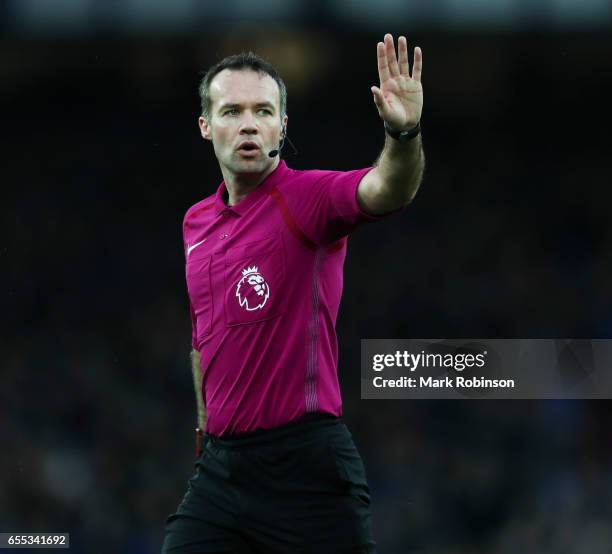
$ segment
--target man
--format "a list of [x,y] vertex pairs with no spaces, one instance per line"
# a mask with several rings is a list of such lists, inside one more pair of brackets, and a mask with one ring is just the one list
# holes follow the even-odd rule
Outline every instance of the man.
[[375,104],[387,130],[384,148],[375,166],[347,172],[291,169],[279,157],[287,129],[286,86],[273,68],[252,53],[230,56],[209,69],[201,82],[202,116],[198,119],[203,138],[211,141],[224,179],[216,193],[189,208],[183,224],[187,282],[193,327],[192,354],[200,427],[206,426],[202,448],[197,448],[196,472],[178,509],[167,521],[163,553],[285,553],[350,554],[376,552],[370,522],[370,495],[361,458],[341,417],[335,325],[340,300],[347,234],[358,225],[403,208],[413,199],[422,178],[424,163],[419,127],[423,101],[421,81],[422,54],[418,46],[414,51],[414,68],[410,76],[406,38],[399,37],[397,58],[393,37],[387,34],[377,46],[380,87],[371,87]]

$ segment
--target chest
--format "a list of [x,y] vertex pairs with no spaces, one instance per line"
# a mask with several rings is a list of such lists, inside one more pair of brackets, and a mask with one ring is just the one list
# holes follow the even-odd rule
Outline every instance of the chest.
[[277,210],[272,206],[260,210],[248,217],[238,215],[230,210],[216,214],[209,213],[198,219],[192,220],[185,230],[186,274],[187,289],[197,320],[197,335],[200,340],[218,328],[269,320],[282,314],[286,305],[283,299],[290,295],[291,280],[287,278],[290,271],[295,271],[302,265],[308,263],[308,252],[300,253],[287,241],[291,239]]

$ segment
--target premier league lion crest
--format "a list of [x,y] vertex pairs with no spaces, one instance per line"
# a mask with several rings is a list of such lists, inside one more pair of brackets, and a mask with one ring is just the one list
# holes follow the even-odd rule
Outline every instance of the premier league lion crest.
[[243,276],[240,280],[237,285],[235,294],[239,301],[239,305],[248,311],[252,311],[263,308],[269,298],[270,292],[269,286],[263,276],[259,271],[257,266],[248,267],[241,272]]

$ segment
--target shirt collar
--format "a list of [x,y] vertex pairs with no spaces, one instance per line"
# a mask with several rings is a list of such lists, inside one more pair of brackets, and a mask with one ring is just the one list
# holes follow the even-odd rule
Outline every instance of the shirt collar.
[[273,188],[288,174],[289,170],[284,160],[281,159],[277,167],[253,190],[241,201],[232,207],[228,207],[223,200],[226,190],[225,181],[222,181],[217,190],[215,200],[215,211],[217,215],[226,210],[235,212],[238,215],[242,215],[259,199]]

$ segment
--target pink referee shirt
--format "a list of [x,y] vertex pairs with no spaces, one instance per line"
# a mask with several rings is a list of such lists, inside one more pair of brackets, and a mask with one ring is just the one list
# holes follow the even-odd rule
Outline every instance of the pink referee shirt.
[[200,352],[204,396],[208,417],[206,431],[215,437],[273,428],[299,419],[307,413],[323,412],[341,416],[342,405],[337,374],[337,343],[335,327],[343,284],[343,266],[346,253],[346,235],[360,223],[380,219],[361,212],[356,197],[358,183],[371,168],[350,171],[292,170],[282,159],[278,166],[255,190],[232,208],[224,204],[225,182],[221,183],[215,194],[197,203],[187,211],[183,224],[187,284],[192,320],[192,346]]

